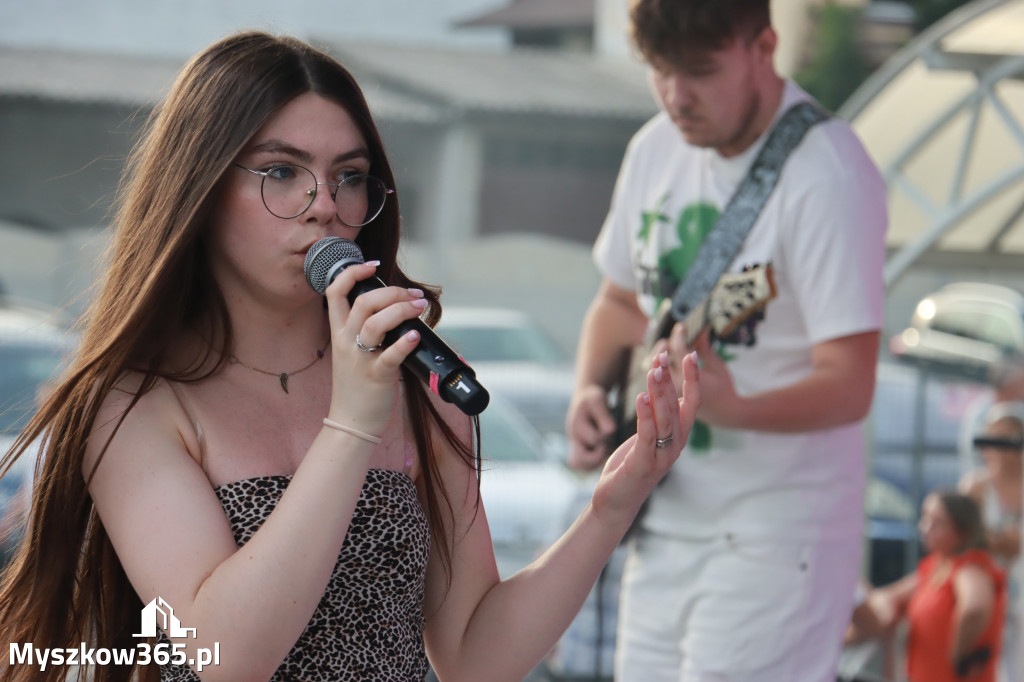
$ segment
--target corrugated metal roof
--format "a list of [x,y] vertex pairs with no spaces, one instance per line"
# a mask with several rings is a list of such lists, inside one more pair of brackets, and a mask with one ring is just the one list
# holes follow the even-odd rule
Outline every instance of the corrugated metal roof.
[[595,0],[514,0],[510,5],[493,10],[459,22],[455,25],[463,27],[482,26],[502,26],[512,28],[572,28],[593,26],[595,14]]
[[656,105],[649,89],[643,67],[638,63],[623,58],[546,50],[472,51],[400,46],[337,44],[326,44],[358,77],[368,75],[395,89],[416,94],[461,110],[513,113],[537,113],[578,116],[644,119],[656,112]]

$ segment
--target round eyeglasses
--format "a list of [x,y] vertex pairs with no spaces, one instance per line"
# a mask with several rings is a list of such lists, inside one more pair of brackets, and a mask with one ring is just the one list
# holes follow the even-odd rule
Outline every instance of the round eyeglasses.
[[366,173],[359,173],[346,176],[336,183],[319,183],[311,170],[297,165],[285,165],[275,166],[267,170],[256,170],[234,163],[237,167],[261,177],[261,194],[264,205],[271,214],[279,218],[288,219],[301,215],[313,204],[320,185],[326,185],[334,202],[337,218],[348,227],[359,228],[371,222],[381,213],[388,195],[394,192],[379,179]]

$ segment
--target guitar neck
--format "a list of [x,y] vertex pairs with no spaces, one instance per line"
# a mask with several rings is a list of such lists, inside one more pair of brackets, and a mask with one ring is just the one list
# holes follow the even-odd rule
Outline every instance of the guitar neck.
[[710,303],[709,299],[705,299],[698,304],[693,310],[688,313],[683,321],[686,329],[685,340],[687,348],[693,348],[695,341],[712,325],[707,315],[708,308]]
[[[694,343],[712,324],[707,315],[711,299],[705,299],[684,317],[683,321],[686,329],[685,340],[687,348],[692,348]],[[669,338],[672,330],[678,320],[671,309],[671,302],[666,300],[660,309],[656,325],[647,338],[646,346],[650,347],[657,341]]]

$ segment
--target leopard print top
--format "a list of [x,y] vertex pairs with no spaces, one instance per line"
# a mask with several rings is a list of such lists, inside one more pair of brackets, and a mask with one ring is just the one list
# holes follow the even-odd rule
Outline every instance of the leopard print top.
[[[422,681],[429,670],[423,643],[423,601],[429,545],[429,528],[413,482],[406,474],[392,470],[370,469],[329,584],[309,624],[271,680],[277,682],[324,680],[370,682]],[[227,515],[239,547],[249,540],[275,507],[291,479],[287,476],[269,476],[233,482],[214,489]],[[166,665],[161,668],[161,682],[198,682],[200,678],[187,666]],[[161,631],[160,641],[168,641]]]

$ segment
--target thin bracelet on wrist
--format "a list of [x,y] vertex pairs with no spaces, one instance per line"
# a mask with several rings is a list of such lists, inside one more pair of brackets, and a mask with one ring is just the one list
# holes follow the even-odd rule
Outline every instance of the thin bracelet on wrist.
[[373,444],[378,444],[382,442],[382,438],[341,424],[328,418],[323,418],[323,424],[327,427],[347,433],[358,438],[369,442]]

